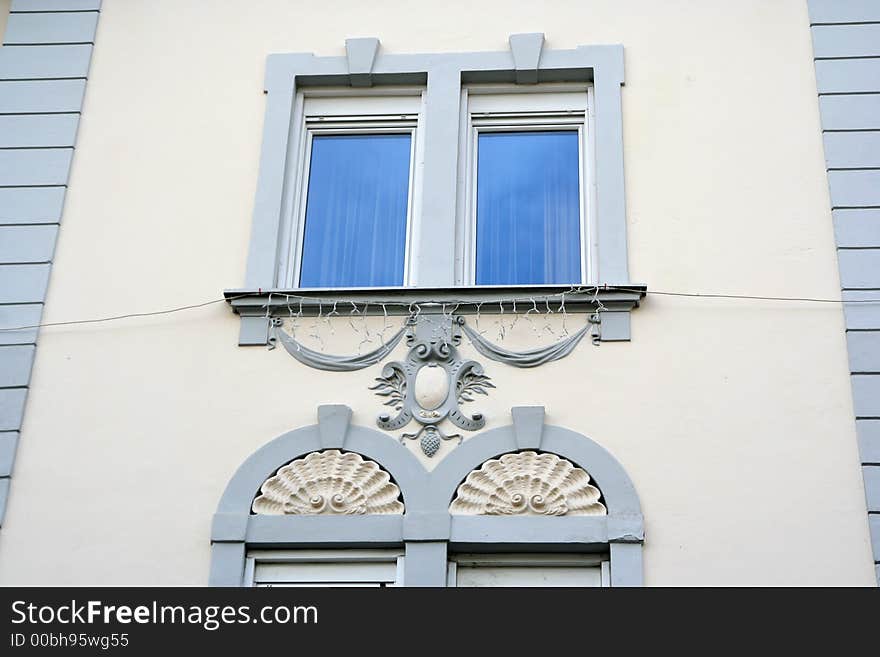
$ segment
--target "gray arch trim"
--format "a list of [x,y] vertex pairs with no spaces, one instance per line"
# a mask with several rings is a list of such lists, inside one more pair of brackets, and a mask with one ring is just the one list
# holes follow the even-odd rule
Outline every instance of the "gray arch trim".
[[271,476],[282,466],[313,451],[335,448],[356,452],[379,463],[390,474],[403,493],[404,503],[407,509],[423,507],[427,505],[421,483],[426,473],[418,460],[409,450],[398,442],[375,430],[359,426],[348,426],[343,440],[333,441],[322,440],[320,425],[316,424],[285,433],[260,448],[241,465],[228,484],[218,506],[217,514],[250,514],[252,502],[262,483]]
[[[212,559],[209,583],[216,586],[241,586],[247,547],[375,547],[406,544],[408,554],[433,555],[431,559],[410,559],[405,562],[405,583],[412,586],[444,586],[447,544],[511,549],[517,546],[603,546],[611,552],[611,575],[613,586],[641,585],[644,530],[639,500],[631,480],[614,457],[594,441],[571,430],[543,424],[543,407],[513,408],[514,424],[477,434],[447,456],[432,473],[425,470],[414,454],[390,436],[369,428],[350,425],[351,410],[344,406],[321,406],[318,424],[285,433],[256,451],[236,471],[222,495],[212,527]],[[548,518],[537,517],[451,516],[447,510],[457,488],[469,472],[491,458],[523,449],[534,449],[554,453],[586,469],[602,491],[608,510],[608,516]],[[405,506],[404,516],[251,516],[251,503],[263,482],[281,466],[308,453],[332,448],[356,452],[379,463],[400,486]]]
[[[576,432],[558,426],[543,426],[542,434],[531,449],[554,453],[568,459],[588,472],[602,492],[608,509],[609,516],[641,518],[641,509],[634,485],[618,461],[605,449],[590,439]],[[456,489],[469,473],[486,461],[506,453],[520,450],[514,425],[509,425],[478,434],[455,450],[438,465],[431,477],[432,499],[444,500],[447,506],[452,500]]]

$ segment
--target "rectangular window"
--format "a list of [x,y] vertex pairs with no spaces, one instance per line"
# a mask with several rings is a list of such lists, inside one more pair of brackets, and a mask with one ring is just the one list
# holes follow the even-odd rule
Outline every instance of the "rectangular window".
[[590,89],[585,85],[555,85],[510,89],[473,85],[463,90],[463,106],[467,106],[465,150],[465,185],[469,191],[462,211],[464,230],[460,238],[464,252],[462,278],[463,284],[490,285],[562,285],[586,283],[590,281],[592,208],[590,155],[592,151],[589,118]]
[[411,144],[411,134],[332,134],[312,137],[300,279],[300,287],[370,287],[403,285],[404,274],[409,191]]
[[482,132],[478,134],[476,237],[476,285],[528,284],[561,284],[578,283],[581,279],[581,252],[579,184],[579,136],[577,130],[529,131],[514,132]]
[[410,244],[416,223],[420,171],[417,160],[421,142],[422,92],[417,87],[376,92],[317,89],[297,96],[294,125],[299,125],[299,151],[302,155],[295,177],[296,184],[290,188],[291,232],[285,237],[291,248],[279,274],[294,288],[321,288],[394,287],[408,285],[411,278]]

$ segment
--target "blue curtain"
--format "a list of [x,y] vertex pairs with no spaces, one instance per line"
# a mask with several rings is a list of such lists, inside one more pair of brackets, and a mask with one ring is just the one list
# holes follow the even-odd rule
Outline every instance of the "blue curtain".
[[411,141],[410,134],[374,134],[370,135],[326,135],[313,137],[310,165],[300,278],[300,287],[349,287],[398,286],[403,284]]
[[478,136],[476,262],[476,283],[482,285],[527,284],[568,284],[581,282],[580,200],[578,156],[578,131],[530,132],[483,132]]

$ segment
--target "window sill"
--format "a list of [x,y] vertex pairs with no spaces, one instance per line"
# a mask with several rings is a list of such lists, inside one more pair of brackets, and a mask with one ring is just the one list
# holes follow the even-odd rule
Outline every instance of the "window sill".
[[638,307],[647,290],[646,285],[632,284],[624,286],[568,286],[550,285],[528,286],[480,286],[429,288],[398,287],[380,288],[282,289],[226,289],[224,295],[232,310],[242,318],[239,346],[266,345],[268,340],[269,318],[299,314],[313,316],[329,312],[336,305],[338,314],[346,314],[348,308],[369,315],[395,315],[444,313],[469,314],[489,314],[514,311],[523,312],[535,307],[540,311],[550,308],[554,313],[564,305],[566,313],[586,313],[599,311],[599,340],[604,341],[630,341],[629,311]]

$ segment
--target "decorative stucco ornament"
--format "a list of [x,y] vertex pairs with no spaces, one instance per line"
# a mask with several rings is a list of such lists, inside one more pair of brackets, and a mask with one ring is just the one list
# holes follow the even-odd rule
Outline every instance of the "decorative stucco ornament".
[[451,514],[470,515],[607,515],[607,510],[600,500],[601,494],[598,488],[590,484],[588,472],[553,454],[525,451],[517,453],[506,454],[497,459],[487,461],[478,469],[471,472],[459,487],[450,508]]
[[373,461],[363,459],[359,454],[334,450],[327,450],[319,452],[313,452],[280,468],[276,474],[265,481],[252,505],[252,511],[256,514],[273,515],[310,515],[323,514],[340,515],[363,514],[402,514],[404,509],[399,488],[390,479],[390,475]]
[[442,440],[464,437],[457,433],[446,435],[438,425],[447,418],[457,427],[470,431],[480,430],[486,423],[482,413],[467,415],[459,408],[462,403],[474,401],[474,394],[487,395],[488,389],[495,387],[478,362],[461,358],[456,347],[460,344],[463,319],[444,315],[418,315],[408,320],[407,344],[410,348],[405,360],[392,362],[385,365],[376,385],[370,387],[377,395],[389,398],[383,403],[397,411],[396,415],[386,412],[379,415],[377,421],[379,427],[386,430],[401,429],[413,420],[423,425],[416,433],[403,433],[400,439],[419,439],[423,453],[431,457],[438,451]]

